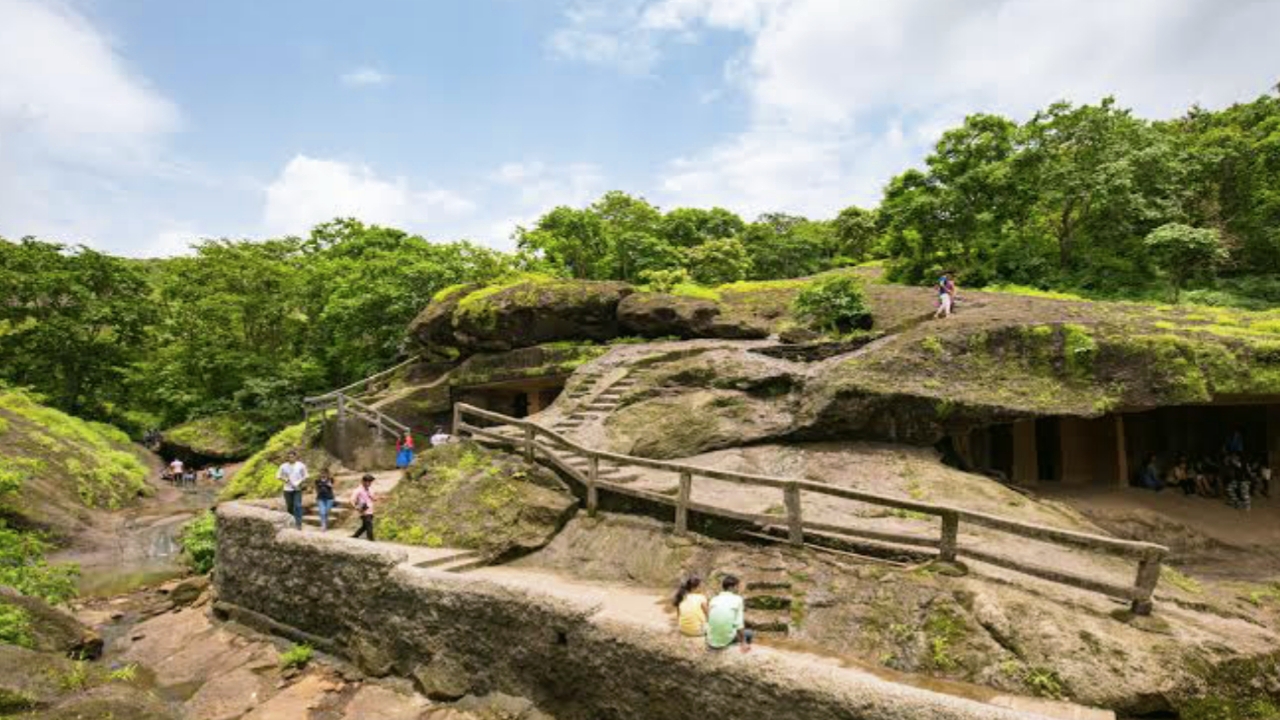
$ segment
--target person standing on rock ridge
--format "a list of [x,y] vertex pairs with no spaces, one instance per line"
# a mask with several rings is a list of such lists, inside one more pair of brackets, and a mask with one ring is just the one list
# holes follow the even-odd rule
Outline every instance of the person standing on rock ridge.
[[358,538],[363,535],[370,541],[374,541],[374,496],[370,489],[375,478],[370,474],[365,474],[361,480],[361,486],[354,491],[352,499],[352,506],[360,513],[361,527],[353,534],[352,538]]
[[303,512],[302,503],[302,489],[308,475],[306,465],[298,459],[298,454],[296,450],[289,450],[287,457],[287,461],[280,466],[276,477],[283,482],[283,492],[287,512],[294,517],[296,529],[301,529]]
[[737,592],[740,582],[736,576],[728,575],[722,581],[722,592],[710,601],[707,624],[706,642],[709,649],[720,650],[735,644],[739,644],[743,653],[749,652],[753,641],[754,632],[745,628],[744,611],[745,604],[743,599]]

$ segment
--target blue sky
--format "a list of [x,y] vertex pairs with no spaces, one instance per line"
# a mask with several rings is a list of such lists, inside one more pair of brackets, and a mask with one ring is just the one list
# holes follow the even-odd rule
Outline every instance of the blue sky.
[[582,205],[610,188],[641,194],[664,207],[722,205],[747,215],[778,209],[822,218],[851,203],[874,204],[886,179],[920,160],[940,131],[974,110],[1022,116],[1058,98],[1092,102],[1109,92],[1147,116],[1172,116],[1194,101],[1214,107],[1259,95],[1276,82],[1280,48],[1268,35],[1280,22],[1277,0],[976,0],[959,4],[942,0],[388,0],[366,2],[106,0],[0,0],[0,235],[12,238],[30,234],[137,256],[177,254],[198,237],[258,237],[305,232],[310,225],[339,214],[400,226],[441,241],[464,237],[507,248],[511,229],[559,203]]

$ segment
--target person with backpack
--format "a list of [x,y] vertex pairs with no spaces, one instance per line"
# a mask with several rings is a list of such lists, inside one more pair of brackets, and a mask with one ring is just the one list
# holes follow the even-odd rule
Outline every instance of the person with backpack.
[[334,483],[330,468],[326,466],[321,471],[316,481],[316,503],[322,532],[327,531],[330,512],[335,504]]
[[363,535],[370,541],[374,541],[374,496],[370,489],[375,478],[370,474],[365,474],[361,480],[361,486],[354,491],[352,498],[352,505],[360,515],[361,524],[359,529],[351,536],[357,539]]
[[950,317],[952,310],[954,287],[948,275],[944,274],[939,279],[937,283],[936,288],[938,294],[937,307],[933,318]]
[[302,493],[303,486],[308,476],[305,464],[298,459],[298,454],[296,450],[290,450],[287,455],[287,461],[279,466],[276,477],[283,482],[283,493],[287,512],[294,517],[296,529],[301,529],[303,512]]

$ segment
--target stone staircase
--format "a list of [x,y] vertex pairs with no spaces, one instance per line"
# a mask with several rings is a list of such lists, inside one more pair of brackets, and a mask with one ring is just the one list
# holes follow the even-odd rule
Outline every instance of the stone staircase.
[[[589,402],[550,426],[551,429],[563,435],[571,433],[586,423],[600,420],[618,409],[625,394],[635,387],[639,379],[630,373],[612,382],[592,397],[592,392],[600,377],[599,370],[584,376],[589,382],[579,384],[574,390],[568,392],[567,397],[576,401],[591,397]],[[612,463],[601,461],[598,466],[598,474],[601,479],[620,484],[633,482],[640,476],[633,472],[627,472]],[[563,460],[584,475],[589,471],[588,460],[577,456],[562,454]]]
[[778,578],[767,578],[747,581],[743,594],[745,609],[745,626],[764,636],[785,637],[790,634],[793,618],[793,607],[792,584],[789,580]]

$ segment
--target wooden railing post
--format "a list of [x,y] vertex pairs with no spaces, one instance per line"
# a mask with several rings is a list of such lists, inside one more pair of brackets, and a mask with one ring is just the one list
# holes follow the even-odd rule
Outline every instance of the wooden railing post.
[[338,422],[341,423],[346,419],[346,399],[344,395],[339,394],[337,397],[337,414]]
[[688,506],[691,496],[692,474],[688,471],[682,471],[679,476],[679,490],[677,498],[675,521],[675,531],[678,536],[686,536],[688,528]]
[[456,435],[460,435],[460,429],[462,422],[461,418],[462,414],[460,403],[454,403],[453,410],[453,414],[451,432]]
[[1133,613],[1137,615],[1149,615],[1153,609],[1152,597],[1160,578],[1162,559],[1162,552],[1152,551],[1142,557],[1139,561],[1135,585],[1136,596],[1133,600],[1131,608]]
[[801,507],[800,490],[798,484],[790,483],[784,490],[784,500],[787,514],[789,543],[795,546],[802,546],[804,542],[803,520]]
[[524,450],[526,462],[533,463],[535,459],[534,429],[531,423],[524,426]]
[[587,509],[589,516],[596,516],[598,505],[598,498],[597,483],[599,472],[599,459],[594,453],[588,454],[588,468],[586,494],[587,494]]
[[957,559],[958,543],[959,515],[955,511],[942,513],[941,518],[941,540],[939,548],[939,559],[943,561],[952,562]]

